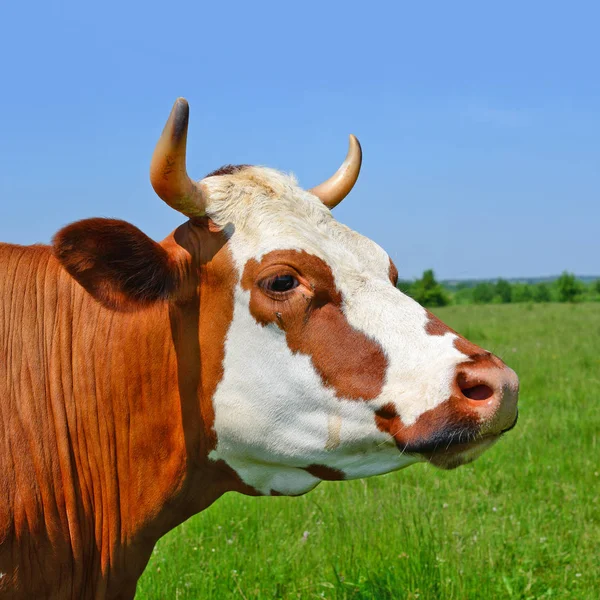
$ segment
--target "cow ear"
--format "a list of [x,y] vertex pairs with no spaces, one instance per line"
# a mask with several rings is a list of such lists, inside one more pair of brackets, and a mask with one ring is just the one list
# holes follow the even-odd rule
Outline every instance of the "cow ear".
[[69,274],[98,301],[109,308],[119,310],[131,310],[173,297],[178,287],[179,277],[175,262],[164,247],[152,240],[135,226],[120,220],[95,218],[79,221],[60,230],[53,239],[54,254]]

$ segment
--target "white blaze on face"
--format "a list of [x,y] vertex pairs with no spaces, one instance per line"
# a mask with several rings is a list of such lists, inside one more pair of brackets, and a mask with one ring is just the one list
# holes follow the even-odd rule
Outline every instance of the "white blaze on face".
[[387,369],[380,395],[368,401],[340,397],[334,388],[325,385],[310,356],[290,349],[285,332],[276,323],[260,324],[250,312],[250,292],[238,281],[235,289],[233,318],[226,339],[222,378],[213,397],[217,445],[210,458],[225,460],[243,480],[262,493],[303,494],[321,481],[303,469],[316,464],[343,471],[345,479],[363,477],[399,469],[418,460],[399,451],[392,436],[376,428],[375,411],[385,405],[393,405],[406,427],[414,423],[420,415],[448,399],[456,365],[467,358],[453,346],[455,335],[433,336],[426,334],[427,312],[397,290],[389,280],[390,259],[379,246],[336,222],[317,198],[298,188],[292,179],[270,169],[248,168],[232,175],[205,179],[210,194],[209,215],[220,224],[233,230],[228,245],[240,277],[249,261],[258,261],[274,250],[300,250],[321,259],[331,270],[338,291],[342,293],[342,310],[350,326],[379,344],[386,355]]

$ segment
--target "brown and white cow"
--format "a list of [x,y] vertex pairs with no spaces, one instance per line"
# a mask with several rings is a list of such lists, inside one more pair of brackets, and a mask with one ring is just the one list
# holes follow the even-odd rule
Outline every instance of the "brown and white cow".
[[346,162],[330,180],[306,192],[289,176],[263,167],[226,167],[195,183],[185,173],[188,103],[178,99],[153,156],[151,180],[159,196],[190,219],[158,244],[127,222],[104,219],[82,220],[63,229],[55,237],[53,247],[0,245],[0,596],[4,598],[131,598],[157,538],[231,490],[253,495],[300,495],[324,480],[358,478],[389,472],[423,460],[448,469],[471,461],[516,423],[518,378],[498,358],[460,337],[396,288],[397,270],[380,246],[335,221],[330,211],[352,188],[361,165],[360,145],[353,137]]

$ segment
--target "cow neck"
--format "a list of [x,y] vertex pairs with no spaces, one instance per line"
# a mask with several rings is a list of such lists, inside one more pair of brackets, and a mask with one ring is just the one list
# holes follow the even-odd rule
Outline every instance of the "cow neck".
[[[70,372],[72,379],[56,392],[65,398],[66,425],[72,453],[73,509],[77,531],[70,537],[94,548],[93,553],[99,552],[98,577],[118,582],[121,572],[142,571],[157,539],[176,524],[181,504],[188,504],[188,483],[199,446],[202,425],[193,415],[195,407],[190,398],[181,398],[178,377],[183,343],[173,333],[173,327],[183,329],[179,313],[189,313],[192,299],[173,315],[167,302],[137,312],[121,313],[103,308],[78,286],[72,293],[72,315],[59,315],[65,323],[61,330],[68,331],[71,320],[70,366],[63,360],[54,360],[55,370],[61,371],[60,379]],[[59,453],[66,455],[69,449],[60,448]],[[210,503],[211,498],[205,497],[200,502]],[[66,339],[60,346],[69,345]]]
[[[189,276],[177,298],[136,312],[121,313],[105,309],[79,288],[73,311],[73,352],[73,372],[87,371],[81,382],[73,382],[77,417],[73,420],[88,424],[80,457],[83,472],[87,470],[90,481],[97,482],[100,478],[92,469],[92,461],[103,466],[101,497],[95,500],[96,531],[99,517],[103,523],[102,548],[120,554],[134,547],[142,570],[157,539],[190,516],[206,508],[227,490],[246,491],[236,474],[224,464],[208,461],[208,454],[216,445],[212,396],[222,376],[225,338],[233,315],[233,290],[238,276],[228,252],[225,233],[210,230],[207,223],[188,224],[175,230],[162,244],[183,256],[179,262],[190,262],[183,269]],[[125,557],[108,557],[112,568]]]

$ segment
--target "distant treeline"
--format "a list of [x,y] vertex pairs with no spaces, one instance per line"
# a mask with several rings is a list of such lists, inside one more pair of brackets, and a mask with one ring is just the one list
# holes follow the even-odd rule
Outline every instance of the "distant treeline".
[[433,307],[438,306],[468,304],[565,302],[600,301],[600,279],[584,282],[571,273],[565,272],[553,281],[547,281],[526,283],[522,282],[513,282],[503,279],[492,281],[476,281],[454,282],[449,286],[437,281],[432,269],[425,271],[420,279],[413,281],[402,280],[398,282],[398,288],[425,306]]

